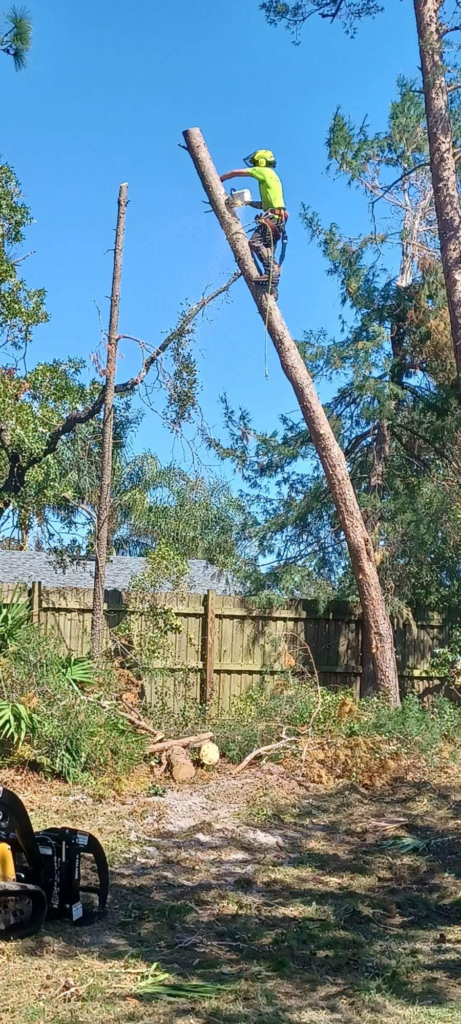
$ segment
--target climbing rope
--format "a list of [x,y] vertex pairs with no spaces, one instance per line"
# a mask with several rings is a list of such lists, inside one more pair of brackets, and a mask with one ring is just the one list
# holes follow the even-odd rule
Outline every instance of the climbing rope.
[[270,266],[266,307],[265,327],[264,350],[264,360],[265,364],[264,371],[266,380],[269,380],[268,359],[268,328],[269,308],[269,304],[268,300],[271,294],[273,278],[274,252],[274,239],[272,230],[268,228],[270,236],[271,259]]

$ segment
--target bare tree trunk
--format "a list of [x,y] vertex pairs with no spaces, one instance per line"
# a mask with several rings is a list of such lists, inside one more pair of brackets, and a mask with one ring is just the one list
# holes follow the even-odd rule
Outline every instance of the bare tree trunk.
[[111,499],[114,402],[121,281],[126,210],[128,199],[128,183],[120,185],[118,200],[118,214],[116,227],[107,352],[106,375],[106,389],[105,393],[101,459],[101,476],[96,531],[96,555],[94,581],[91,639],[92,656],[96,659],[101,656],[104,622],[104,596]]
[[440,17],[441,0],[414,0],[423,79],[431,170],[439,237],[458,378],[461,378],[461,212],[446,79],[442,45],[443,33]]
[[361,601],[364,616],[371,639],[371,649],[377,689],[388,694],[391,702],[395,705],[400,703],[397,671],[392,630],[385,606],[376,568],[373,550],[350,479],[344,454],[338,444],[316,392],[311,378],[273,297],[267,296],[255,282],[255,267],[245,233],[238,219],[226,202],[227,197],[200,130],[193,128],[183,132],[186,144],[207,196],[230,245],[237,263],[264,322],[267,316],[268,331],[278,353],[282,367],[294,390],[321,462],[347,543]]
[[[370,475],[369,486],[369,493],[376,496],[380,506],[365,517],[365,524],[368,531],[373,548],[376,566],[379,566],[383,552],[380,546],[380,525],[382,514],[382,503],[385,481],[385,472],[391,449],[391,438],[389,424],[384,418],[378,422],[373,454],[373,464]],[[371,639],[365,621],[362,621],[362,663],[360,697],[368,697],[376,694],[375,676],[371,651]]]
[[362,625],[361,662],[360,695],[361,699],[373,697],[377,695],[378,691],[375,685],[375,676],[372,656],[371,651],[371,644],[365,620],[363,617]]

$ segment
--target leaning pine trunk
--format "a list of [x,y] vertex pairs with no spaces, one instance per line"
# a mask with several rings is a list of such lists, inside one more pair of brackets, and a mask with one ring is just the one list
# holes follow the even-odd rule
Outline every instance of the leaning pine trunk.
[[375,678],[371,649],[371,645],[365,621],[363,619],[362,624],[361,664],[360,695],[361,698],[368,698],[376,695]]
[[254,283],[255,268],[245,233],[238,219],[226,203],[226,194],[199,128],[194,128],[183,132],[186,144],[207,196],[232,249],[235,259],[261,315],[278,354],[285,374],[292,385],[321,462],[347,543],[356,580],[364,616],[371,640],[371,652],[377,690],[388,694],[390,700],[395,706],[400,703],[397,671],[392,630],[386,609],[375,564],[373,548],[362,517],[348,471],[345,457],[336,440],[311,378],[273,297],[267,295]]
[[440,245],[458,379],[461,377],[461,213],[456,166],[451,125],[442,43],[443,35],[440,17],[441,0],[414,0],[421,61],[429,146],[431,172]]

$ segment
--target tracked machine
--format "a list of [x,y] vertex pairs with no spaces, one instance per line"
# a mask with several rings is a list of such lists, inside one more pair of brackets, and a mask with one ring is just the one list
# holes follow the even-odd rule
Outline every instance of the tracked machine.
[[93,923],[105,909],[108,895],[109,877],[107,861],[103,848],[97,839],[89,833],[70,828],[50,828],[34,833],[29,816],[22,802],[16,794],[0,785],[0,941],[29,936],[37,933],[47,919],[63,919],[78,925]]

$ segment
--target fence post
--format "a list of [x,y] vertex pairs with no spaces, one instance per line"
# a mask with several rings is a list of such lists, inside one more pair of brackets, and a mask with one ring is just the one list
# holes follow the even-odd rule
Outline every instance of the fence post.
[[200,702],[202,706],[208,707],[211,701],[213,689],[214,675],[214,649],[215,627],[215,597],[216,595],[214,590],[208,590],[205,598],[204,615],[203,650],[203,666],[201,683]]
[[40,581],[33,581],[31,587],[30,597],[31,619],[32,623],[38,626],[40,623],[40,617],[42,601],[42,593],[41,595],[42,585]]

